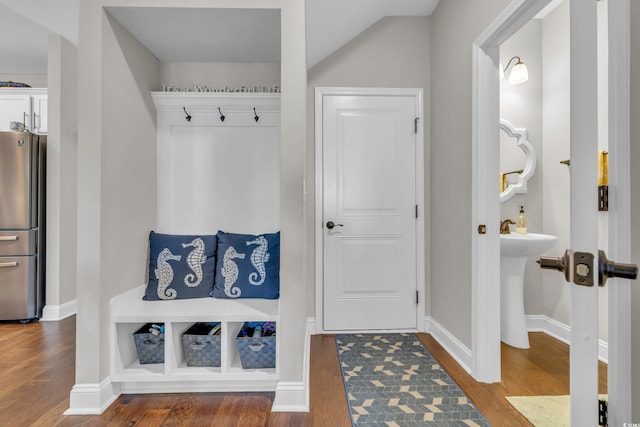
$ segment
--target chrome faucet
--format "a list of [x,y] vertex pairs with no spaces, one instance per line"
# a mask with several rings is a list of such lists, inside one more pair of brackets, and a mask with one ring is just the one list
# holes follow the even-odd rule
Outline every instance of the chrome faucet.
[[500,226],[500,234],[510,234],[510,229],[509,225],[511,224],[515,224],[515,222],[514,221],[510,219],[506,219],[506,220],[501,221]]

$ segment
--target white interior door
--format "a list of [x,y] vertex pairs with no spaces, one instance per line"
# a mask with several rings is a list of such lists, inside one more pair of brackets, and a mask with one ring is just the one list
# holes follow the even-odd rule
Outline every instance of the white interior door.
[[417,329],[417,285],[416,234],[417,224],[416,169],[416,143],[418,139],[416,96],[389,95],[346,95],[324,96],[322,100],[322,181],[323,307],[323,329],[329,331],[393,329]]
[[[597,13],[596,2],[590,2],[571,0],[570,6],[571,80],[570,100],[571,116],[571,165],[570,169],[571,209],[571,250],[594,254],[598,253],[597,169],[598,131],[597,86]],[[598,415],[598,309],[597,263],[596,257],[585,276],[586,281],[590,275],[596,286],[584,286],[573,284],[571,288],[571,336],[570,361],[571,425],[576,426],[597,425]]]
[[[597,194],[594,190],[598,184],[598,103],[603,101],[598,99],[598,82],[608,84],[598,78],[597,23],[598,3],[572,0],[570,5],[571,79],[571,185],[571,248],[574,253],[572,262],[566,267],[570,269],[569,277],[573,282],[571,289],[571,332],[570,365],[571,426],[598,425],[598,302],[599,268],[599,256]],[[612,412],[609,425],[618,425],[630,416],[628,379],[630,375],[628,345],[623,341],[630,330],[630,317],[621,304],[619,288],[613,290],[609,307],[610,334],[609,342],[612,353],[609,383]],[[628,156],[628,146],[615,139],[624,139],[624,127],[628,127],[628,120],[621,120],[609,114],[611,119],[608,124],[610,137],[609,155],[618,159],[614,162],[615,178],[611,181],[616,196],[612,202],[609,239],[613,255],[625,257],[618,239],[621,235],[620,222],[628,222],[628,203],[620,200],[629,184],[629,173],[619,156]],[[610,106],[615,113],[625,115],[624,101],[620,103],[620,92],[615,79],[610,79],[606,92],[611,99]],[[608,272],[616,277],[633,277],[637,272],[637,267],[627,264],[614,266],[607,265]],[[624,285],[618,281],[606,282],[608,286],[618,288]],[[624,20],[614,21],[609,25],[625,27]],[[618,29],[614,28],[610,33],[614,38]],[[618,14],[614,6],[613,13]]]

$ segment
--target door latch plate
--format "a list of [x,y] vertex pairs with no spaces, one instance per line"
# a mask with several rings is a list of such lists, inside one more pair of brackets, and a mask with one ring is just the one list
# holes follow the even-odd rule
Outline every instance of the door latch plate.
[[573,282],[578,285],[592,287],[594,283],[592,271],[594,258],[593,254],[586,252],[575,252],[573,255],[573,265],[574,269],[573,274]]
[[562,257],[541,257],[538,261],[542,269],[550,269],[557,270],[563,273],[567,282],[572,282],[578,285],[585,286],[594,286],[594,282],[592,273],[594,255],[587,252],[575,252],[568,249]]

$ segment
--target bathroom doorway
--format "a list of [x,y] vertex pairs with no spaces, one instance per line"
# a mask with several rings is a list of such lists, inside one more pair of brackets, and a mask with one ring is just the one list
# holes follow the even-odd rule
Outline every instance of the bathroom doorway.
[[[526,130],[527,140],[533,148],[537,162],[536,172],[527,182],[526,190],[504,201],[501,193],[500,220],[517,218],[520,206],[524,206],[528,221],[528,232],[556,237],[555,245],[542,253],[528,258],[525,266],[523,291],[519,303],[523,305],[526,315],[522,317],[527,332],[544,334],[568,345],[571,340],[571,287],[562,274],[540,268],[536,262],[540,255],[558,256],[571,246],[570,190],[570,89],[571,85],[570,66],[569,1],[565,1],[546,9],[500,45],[500,61],[506,77],[500,81],[500,119],[509,121],[515,127]],[[500,173],[517,171],[510,175],[507,184],[510,189],[515,181],[514,177],[523,166],[522,153],[511,140],[500,139]],[[598,352],[601,361],[607,362],[607,288],[600,288],[598,292],[599,307]],[[528,68],[528,81],[512,85],[513,64],[519,60]],[[598,247],[607,251],[606,212],[598,212],[600,242]],[[600,120],[598,141],[600,150],[606,150],[606,124]],[[559,357],[548,369],[556,371],[565,371],[568,378],[569,369]],[[530,354],[539,349],[533,347],[540,344],[541,339],[531,340],[531,349],[519,350],[523,354]],[[508,368],[503,364],[502,376],[513,376],[514,372],[504,372]],[[598,2],[599,15],[607,4]],[[606,79],[606,74],[599,71],[599,79]],[[598,390],[600,394],[606,393],[606,387]],[[503,316],[501,320],[503,326],[508,320]],[[505,354],[505,346],[502,345],[502,359]],[[547,394],[557,394],[552,388]],[[598,26],[606,31],[606,24]]]
[[[572,1],[572,21],[590,24],[571,29],[572,61],[582,57],[585,66],[578,75],[576,64],[572,62],[571,103],[571,173],[574,177],[571,188],[572,215],[570,228],[581,231],[570,236],[572,246],[588,246],[592,253],[597,253],[597,216],[591,203],[597,206],[593,189],[585,189],[583,178],[595,181],[596,168],[597,160],[596,101],[595,86],[595,55],[584,55],[595,44],[581,45],[587,40],[595,40],[596,5],[588,6]],[[475,43],[474,104],[474,143],[478,143],[474,161],[474,176],[479,184],[474,187],[474,221],[496,223],[500,220],[500,207],[489,194],[496,193],[498,186],[494,179],[499,162],[498,149],[486,158],[487,149],[497,142],[495,125],[489,125],[498,120],[498,110],[489,108],[499,89],[497,80],[499,57],[498,47],[548,4],[548,1],[521,2],[515,0],[500,18]],[[475,377],[484,381],[500,381],[500,368],[491,358],[499,355],[499,334],[492,327],[499,323],[499,315],[495,315],[494,301],[499,301],[500,291],[489,284],[499,275],[499,243],[497,231],[487,226],[487,235],[477,234],[473,238],[475,265],[479,265],[478,261],[487,261],[474,279],[474,354],[473,368]],[[597,364],[597,320],[590,318],[584,307],[592,313],[597,311],[597,289],[571,286],[570,295],[573,305],[570,321],[573,333],[580,331],[589,338],[588,348],[584,351],[579,350],[586,340],[574,340],[572,348],[572,371],[578,369],[581,375],[572,375],[572,420],[579,425],[581,419],[590,425],[597,414],[596,395],[591,380],[583,381]],[[629,191],[629,175],[622,159],[628,158],[628,140],[624,135],[629,126],[628,109],[618,98],[620,94],[628,93],[628,80],[625,87],[624,73],[620,69],[620,74],[608,77],[619,85],[610,88],[611,103],[623,113],[620,119],[614,119],[609,124],[610,132],[624,136],[609,151],[617,153],[616,177],[611,176],[624,191]],[[628,39],[628,18],[624,18],[625,5],[608,4],[610,45],[615,47],[616,38]],[[619,237],[620,224],[629,223],[629,208],[626,201],[617,200],[617,205],[609,210],[610,235]],[[618,346],[629,332],[629,316],[623,313],[624,317],[613,322],[609,350]],[[623,374],[610,379],[610,399],[615,395],[618,408],[630,407],[630,398],[618,395],[618,383],[625,380]],[[612,286],[609,281],[609,305],[616,308],[621,302],[620,293],[629,292],[626,284]],[[623,261],[628,257],[629,241],[623,237],[622,243],[608,249]],[[610,62],[627,64],[628,52],[618,50],[610,52]],[[630,369],[626,356],[616,356],[617,370],[628,374]],[[591,119],[581,122],[576,118],[591,115]],[[591,77],[591,84],[580,88]],[[586,31],[579,37],[574,37],[579,31]],[[584,232],[586,223],[591,231]],[[581,357],[587,352],[594,356]],[[610,156],[610,169],[614,167]],[[581,382],[587,386],[576,387]],[[576,298],[582,301],[576,305]]]

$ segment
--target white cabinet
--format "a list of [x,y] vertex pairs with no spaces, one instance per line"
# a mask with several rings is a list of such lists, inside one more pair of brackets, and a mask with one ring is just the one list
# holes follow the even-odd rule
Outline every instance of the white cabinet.
[[15,121],[23,123],[27,129],[35,133],[47,133],[47,89],[33,88],[7,88],[5,89],[0,89],[0,131],[9,131],[10,122]]
[[[279,300],[249,299],[233,300],[205,298],[164,301],[143,301],[144,285],[114,297],[110,303],[111,335],[111,380],[120,384],[122,393],[196,392],[211,391],[273,391],[276,387],[279,368],[253,369],[242,369],[235,338],[245,321],[269,321],[279,323]],[[221,367],[186,367],[180,336],[195,322],[221,322]],[[133,333],[146,323],[164,324],[164,364],[139,364],[133,337]],[[276,356],[279,351],[279,340],[276,332]]]
[[42,134],[47,133],[48,115],[48,102],[48,97],[45,93],[40,95],[32,95],[31,98],[31,128],[30,128],[33,133],[37,133]]

